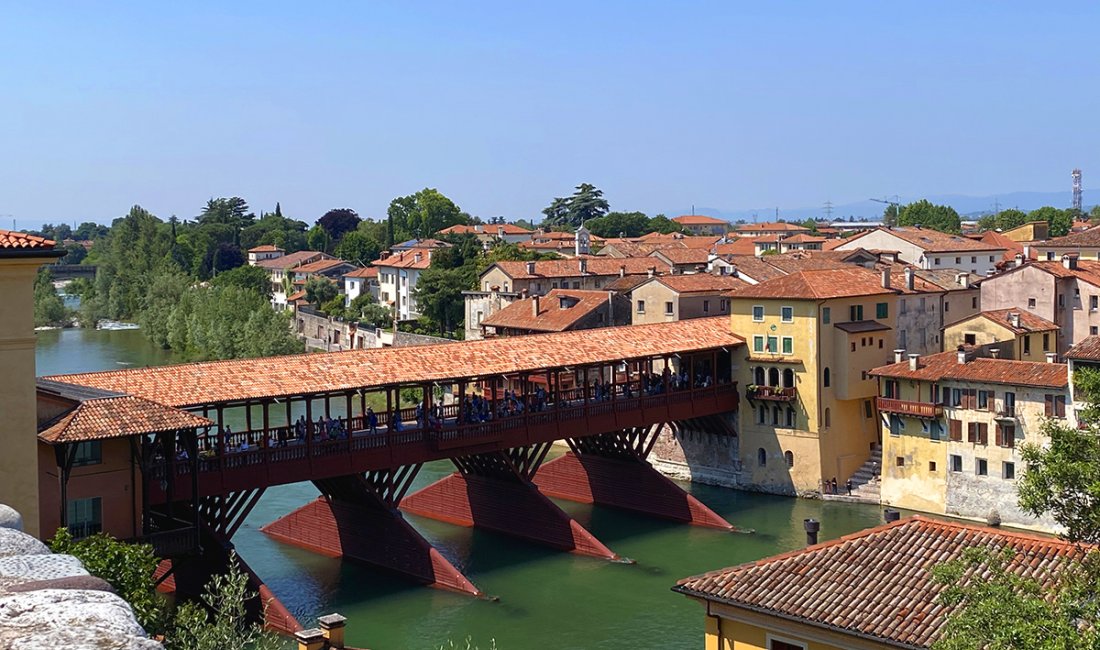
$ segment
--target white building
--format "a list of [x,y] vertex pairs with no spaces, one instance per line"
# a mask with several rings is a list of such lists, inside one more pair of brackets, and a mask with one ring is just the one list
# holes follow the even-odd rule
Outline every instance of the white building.
[[262,261],[282,257],[286,252],[277,246],[268,244],[255,247],[248,250],[248,265],[255,266]]
[[316,251],[300,251],[293,253],[258,261],[255,265],[269,271],[271,281],[272,303],[277,310],[284,310],[288,307],[287,296],[295,291],[293,283],[295,269],[318,261],[335,259],[334,257],[325,253]]
[[496,240],[517,244],[523,242],[530,241],[535,232],[510,223],[501,224],[475,224],[471,225],[461,224],[449,227],[439,232],[440,235],[455,234],[471,234],[477,237],[483,244],[488,244]]
[[956,269],[983,276],[996,271],[996,263],[1002,259],[1005,252],[1004,248],[958,235],[949,234],[923,227],[895,227],[891,228],[879,228],[852,236],[834,250],[854,250],[860,248],[875,251],[897,251],[899,260],[927,270]]
[[345,307],[350,306],[351,302],[364,293],[368,293],[373,296],[375,300],[379,300],[380,293],[378,279],[379,271],[377,267],[373,266],[354,270],[344,274],[343,278],[345,301]]
[[416,320],[420,315],[416,304],[415,291],[421,272],[430,266],[433,249],[415,249],[394,253],[384,252],[382,258],[371,263],[378,271],[379,301],[383,304],[392,304],[399,320]]

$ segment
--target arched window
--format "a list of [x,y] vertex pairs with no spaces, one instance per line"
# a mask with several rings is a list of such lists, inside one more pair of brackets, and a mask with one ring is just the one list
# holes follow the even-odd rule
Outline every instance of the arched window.
[[763,448],[759,448],[757,453],[758,465],[762,467],[766,466],[767,456],[766,452]]
[[783,370],[783,388],[790,388],[794,387],[795,383],[795,379],[793,370],[789,368]]
[[831,373],[829,368],[825,366],[823,373],[823,387],[829,387],[831,383]]
[[780,374],[778,369],[774,367],[769,369],[768,374],[768,385],[778,387],[780,384]]
[[792,451],[786,451],[784,455],[785,461],[788,468],[793,468],[794,464],[794,456]]
[[759,386],[765,385],[766,381],[766,370],[762,367],[756,367],[754,370],[754,383]]
[[830,410],[827,406],[824,411],[824,425],[827,429],[831,424],[831,415]]

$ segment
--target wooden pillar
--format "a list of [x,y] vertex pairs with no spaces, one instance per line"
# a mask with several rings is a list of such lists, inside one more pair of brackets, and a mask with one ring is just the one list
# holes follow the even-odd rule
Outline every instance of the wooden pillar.
[[385,390],[386,394],[386,402],[387,434],[393,430],[394,426],[392,401],[391,388],[387,387]]
[[270,427],[269,402],[265,400],[262,404],[262,417],[263,437],[266,446],[270,441],[270,432],[269,434]]
[[307,395],[305,399],[306,421],[307,423],[305,428],[306,432],[307,443],[309,443],[313,436],[313,430],[314,424],[312,416],[312,398]]
[[368,425],[366,421],[367,405],[367,401],[366,392],[363,388],[359,390],[360,404],[360,414],[363,420],[362,426],[365,430]]
[[331,407],[330,394],[326,393],[324,397],[324,412],[326,421],[331,418]]
[[350,391],[345,394],[345,415],[347,422],[346,422],[350,434],[351,420],[353,416],[353,395]]

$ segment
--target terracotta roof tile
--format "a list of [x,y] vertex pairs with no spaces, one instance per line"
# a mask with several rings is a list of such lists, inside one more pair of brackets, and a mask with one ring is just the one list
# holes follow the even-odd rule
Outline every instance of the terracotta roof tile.
[[54,241],[41,237],[20,232],[0,229],[0,250],[12,249],[21,250],[41,249],[46,250],[53,249],[56,243]]
[[650,257],[660,257],[675,265],[683,265],[687,264],[706,265],[709,259],[710,253],[707,249],[695,248],[671,248],[654,251]]
[[511,223],[503,224],[477,224],[473,225],[457,224],[439,231],[439,234],[454,234],[497,235],[501,232],[506,235],[529,235],[535,232]]
[[696,273],[692,274],[656,276],[652,281],[657,282],[680,294],[699,293],[724,293],[736,288],[750,286],[743,280],[729,275],[724,276],[705,273]]
[[1096,361],[1100,361],[1100,336],[1093,335],[1087,337],[1072,347],[1065,355],[1066,359]]
[[[1016,308],[984,311],[976,315],[982,317],[998,324],[1017,334],[1023,334],[1031,332],[1040,332],[1058,330],[1059,326],[1052,322],[1028,311]],[[1020,327],[1013,326],[1010,314],[1018,314]]]
[[430,248],[428,251],[414,250],[410,250],[402,251],[374,261],[371,264],[378,267],[401,268],[412,269],[425,269],[429,267],[431,263]]
[[320,260],[303,265],[294,269],[295,273],[321,273],[342,266],[354,266],[348,262],[338,259],[327,259]]
[[396,384],[439,381],[493,374],[516,373],[546,368],[578,365],[743,345],[744,339],[730,332],[728,316],[646,325],[615,327],[528,336],[518,345],[515,339],[503,338],[424,346],[358,350],[200,363],[56,376],[44,379],[136,395],[178,408],[212,403],[372,388]]
[[333,259],[331,256],[319,251],[299,251],[271,259],[259,261],[256,265],[263,268],[271,270],[284,270],[304,265],[322,259]]
[[1100,226],[1095,226],[1087,222],[1083,222],[1087,229],[1079,232],[1075,232],[1061,237],[1054,238],[1047,242],[1043,242],[1036,245],[1044,248],[1051,247],[1064,247],[1068,248],[1091,247],[1095,247],[1100,246]]
[[281,252],[284,250],[279,247],[270,243],[265,245],[261,245],[248,249],[248,253],[271,252]]
[[749,255],[754,256],[756,248],[755,245],[757,238],[749,237],[741,237],[732,241],[724,243],[717,244],[716,250],[719,254],[738,255]]
[[908,360],[883,366],[872,370],[869,374],[877,376],[928,381],[962,381],[1060,389],[1068,385],[1068,367],[1064,364],[985,358],[971,358],[964,364],[958,363],[958,354],[955,350],[920,357],[917,370],[911,370]]
[[212,422],[205,418],[128,394],[82,401],[73,409],[47,425],[38,435],[39,439],[49,443],[59,443],[105,439],[209,426]]
[[359,268],[344,274],[343,277],[356,278],[377,278],[378,274],[378,267],[369,266],[371,267]]
[[798,224],[783,222],[767,222],[763,223],[743,224],[733,226],[737,231],[743,233],[753,233],[775,231],[798,232],[810,232],[809,229]]
[[931,579],[932,567],[960,557],[966,548],[1013,549],[1016,555],[1009,567],[1017,574],[1031,576],[1046,584],[1058,577],[1070,558],[1081,558],[1084,549],[1057,539],[916,516],[803,549],[681,580],[673,590],[687,595],[719,602],[904,647],[929,648],[939,637],[945,609],[937,600],[943,587]]
[[898,293],[895,289],[887,289],[882,286],[880,274],[865,268],[851,265],[842,268],[802,271],[763,281],[758,284],[735,290],[729,295],[733,297],[811,299],[815,300],[844,297],[877,295]]
[[618,275],[624,266],[626,274],[643,274],[652,269],[659,273],[666,272],[670,269],[668,264],[654,257],[628,258],[584,257],[586,272],[582,274],[580,270],[581,259],[542,260],[531,262],[534,266],[534,273],[527,273],[528,262],[520,261],[503,261],[495,263],[495,267],[499,268],[513,279],[576,277],[584,275],[609,276]]
[[[506,328],[542,332],[560,332],[568,330],[580,320],[606,304],[609,298],[607,291],[570,290],[554,289],[544,296],[528,298],[514,302],[483,320],[481,325],[499,328]],[[538,315],[534,314],[534,304],[538,303]]]
[[988,244],[959,235],[945,233],[928,228],[912,227],[894,227],[892,228],[878,228],[854,235],[846,239],[846,243],[856,241],[874,232],[885,232],[929,252],[940,253],[1002,250],[1001,246]]
[[728,221],[704,215],[683,215],[672,218],[673,221],[682,225],[717,225],[728,226],[730,225]]

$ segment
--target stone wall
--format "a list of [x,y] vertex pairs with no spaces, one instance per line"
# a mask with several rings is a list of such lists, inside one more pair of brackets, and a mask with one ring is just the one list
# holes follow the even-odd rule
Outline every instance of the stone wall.
[[[685,424],[674,427],[666,426],[662,428],[650,458],[651,464],[661,473],[676,479],[727,487],[739,487],[740,468],[739,451],[739,438],[727,431],[708,430],[708,425],[694,426]],[[731,430],[736,426],[736,416],[725,416]]]
[[294,316],[294,331],[306,344],[308,350],[334,351],[379,348],[387,346],[404,347],[456,342],[451,339],[404,332],[391,333],[371,327],[330,317],[311,308],[299,307]]
[[73,556],[52,554],[44,544],[22,531],[22,517],[10,507],[0,504],[0,648],[64,648],[68,650],[112,649],[117,650],[163,650],[161,644],[148,638],[134,617],[131,607],[104,581],[88,574],[79,560]]

